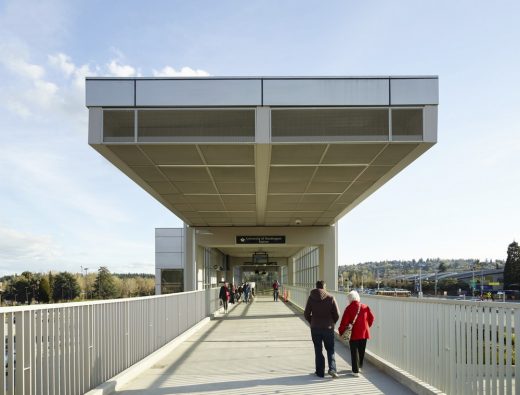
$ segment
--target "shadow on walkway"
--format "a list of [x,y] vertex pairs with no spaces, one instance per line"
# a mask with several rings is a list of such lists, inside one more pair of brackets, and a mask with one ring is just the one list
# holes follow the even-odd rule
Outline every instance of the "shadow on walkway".
[[350,375],[350,351],[336,341],[336,360],[340,379],[319,378],[310,373],[314,372],[314,353],[309,328],[301,313],[283,302],[274,303],[271,298],[257,297],[252,304],[239,304],[229,314],[218,317],[189,338],[153,367],[144,371],[132,381],[126,384],[117,394],[124,395],[208,394],[242,395],[269,394],[384,394],[399,395],[412,394],[409,390],[371,366],[365,366],[365,373],[359,379]]

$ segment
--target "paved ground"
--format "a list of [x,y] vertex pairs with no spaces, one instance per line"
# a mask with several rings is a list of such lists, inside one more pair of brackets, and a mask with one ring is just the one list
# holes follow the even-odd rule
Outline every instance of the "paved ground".
[[413,393],[369,364],[365,364],[364,372],[358,379],[350,375],[350,352],[340,343],[336,341],[336,357],[339,379],[321,378],[314,376],[314,354],[309,329],[301,314],[297,313],[282,302],[273,302],[271,298],[258,298],[250,305],[240,304],[227,315],[213,320],[153,367],[143,372],[116,394],[124,395],[211,394],[241,395],[260,394],[382,394],[403,395]]

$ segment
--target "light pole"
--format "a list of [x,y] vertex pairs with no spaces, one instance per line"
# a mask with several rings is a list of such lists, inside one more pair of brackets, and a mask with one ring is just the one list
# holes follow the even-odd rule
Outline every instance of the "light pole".
[[422,292],[422,268],[420,265],[419,270],[419,293],[421,296]]
[[482,300],[483,294],[483,287],[484,283],[483,276],[483,268],[481,265],[481,279],[480,284],[481,298]]
[[474,296],[475,288],[475,262],[472,266],[472,297]]
[[423,294],[422,289],[422,266],[419,266],[419,290],[418,297],[421,298],[422,298]]
[[86,267],[82,267],[82,271],[83,269],[85,272],[84,277],[85,289],[85,293],[87,300],[88,298],[88,276],[87,278],[88,272],[88,268]]

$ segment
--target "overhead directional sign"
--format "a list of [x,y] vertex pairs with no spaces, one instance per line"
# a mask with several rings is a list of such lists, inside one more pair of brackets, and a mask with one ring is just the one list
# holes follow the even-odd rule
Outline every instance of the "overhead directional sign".
[[285,244],[286,236],[236,236],[236,244]]

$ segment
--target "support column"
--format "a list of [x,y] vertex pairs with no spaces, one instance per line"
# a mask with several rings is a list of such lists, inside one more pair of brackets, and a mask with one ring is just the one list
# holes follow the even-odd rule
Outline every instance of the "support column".
[[195,229],[191,227],[185,225],[184,229],[185,235],[185,253],[184,276],[184,291],[191,291],[196,290],[196,285],[197,277],[196,273],[197,269],[196,258],[196,250]]
[[161,269],[157,269],[156,267],[155,272],[155,295],[161,295]]
[[338,287],[337,283],[338,279],[338,266],[337,261],[338,257],[337,246],[337,238],[338,240],[337,231],[338,227],[336,222],[335,226],[330,226],[328,233],[323,245],[320,246],[320,277],[326,282],[327,288],[332,291],[337,291]]

